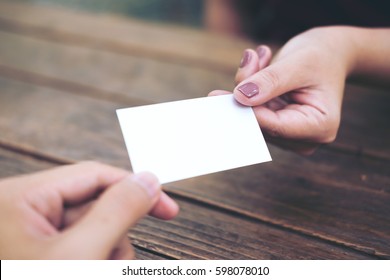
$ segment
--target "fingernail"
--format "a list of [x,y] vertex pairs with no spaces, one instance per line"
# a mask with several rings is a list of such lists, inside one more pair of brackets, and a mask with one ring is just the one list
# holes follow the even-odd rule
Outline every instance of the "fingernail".
[[160,191],[161,186],[159,182],[157,177],[153,174],[148,172],[142,172],[135,174],[132,176],[132,180],[146,190],[150,197],[155,197]]
[[240,62],[239,68],[242,68],[246,66],[249,62],[251,58],[251,53],[247,50],[245,50],[243,54],[243,56]]
[[265,47],[261,46],[259,46],[256,50],[257,53],[259,58],[261,59],[264,55],[265,55],[266,51]]
[[259,93],[259,89],[257,85],[251,82],[244,84],[237,88],[239,91],[247,97],[250,98],[258,94]]

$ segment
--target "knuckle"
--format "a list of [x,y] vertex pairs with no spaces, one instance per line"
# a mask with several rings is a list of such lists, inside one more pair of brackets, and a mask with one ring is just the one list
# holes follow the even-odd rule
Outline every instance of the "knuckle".
[[277,88],[279,86],[280,80],[279,75],[271,68],[266,68],[261,72],[262,74],[262,82],[265,86],[266,88],[273,89]]
[[324,144],[328,144],[334,142],[336,139],[338,133],[339,125],[340,121],[339,118],[334,117],[334,118],[328,120],[327,124],[322,125],[322,133],[319,135],[323,135],[322,136],[320,140],[320,143]]
[[320,144],[329,144],[335,141],[337,134],[337,130],[335,130],[331,128],[323,128],[321,132],[319,133],[317,138],[315,141]]
[[335,141],[337,136],[337,131],[333,131],[329,130],[330,131],[327,131],[322,139],[321,143],[325,144],[329,144]]

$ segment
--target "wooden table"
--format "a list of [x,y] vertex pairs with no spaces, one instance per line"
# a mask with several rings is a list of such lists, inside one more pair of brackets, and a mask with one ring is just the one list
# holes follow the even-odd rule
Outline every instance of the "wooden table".
[[[212,89],[232,89],[234,74],[242,52],[251,43],[224,38],[198,31],[172,26],[164,26],[101,14],[87,14],[68,10],[0,1],[0,177],[22,174],[82,160],[95,160],[130,169],[129,161],[115,112],[117,108],[205,96]],[[213,174],[169,184],[164,188],[180,204],[181,213],[174,221],[167,222],[148,217],[128,233],[140,259],[390,259],[390,95],[387,89],[347,85],[341,127],[336,143],[321,147],[312,157],[303,157],[269,145],[274,162]]]

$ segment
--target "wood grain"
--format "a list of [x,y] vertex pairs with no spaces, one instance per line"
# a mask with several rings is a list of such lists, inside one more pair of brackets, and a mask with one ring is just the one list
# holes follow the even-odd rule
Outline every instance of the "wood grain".
[[[45,7],[13,3],[6,1],[0,4],[0,27],[1,33],[0,66],[3,72],[16,71],[25,71],[18,78],[42,81],[55,88],[64,87],[73,92],[96,95],[101,98],[111,98],[128,105],[127,96],[131,96],[136,105],[204,96],[213,89],[231,90],[234,86],[233,79],[242,50],[253,45],[252,43],[229,38],[224,38],[198,31],[185,29],[169,26],[161,26],[135,21],[95,15]],[[343,116],[338,138],[330,147],[355,154],[362,154],[390,160],[390,148],[387,141],[390,133],[386,121],[389,117],[390,107],[389,89],[376,89],[347,85],[343,109]],[[138,49],[147,49],[145,36],[153,38],[155,44],[151,47],[153,51],[140,54]],[[115,45],[118,40],[122,48],[100,47],[104,44]],[[166,33],[172,33],[168,51],[166,46],[167,42]],[[62,25],[65,20],[69,21],[75,16],[74,24]],[[204,48],[205,45],[212,46],[210,56]],[[72,40],[72,35],[89,43],[81,43],[77,40]],[[123,34],[109,32],[110,27],[113,30],[122,30]],[[362,137],[362,125],[366,126]],[[60,62],[63,67],[56,67]],[[187,39],[191,36],[198,39]],[[187,62],[183,63],[183,56]]]
[[181,208],[181,214],[171,222],[164,222],[146,219],[135,228],[131,235],[141,240],[149,236],[150,245],[160,251],[163,247],[166,252],[171,252],[172,256],[179,259],[183,258],[198,259],[305,259],[362,258],[369,257],[364,255],[358,256],[354,250],[347,249],[343,246],[339,247],[317,239],[313,239],[259,222],[255,219],[248,219],[239,215],[234,215],[203,205],[198,205],[190,201],[177,198]]
[[365,155],[390,161],[390,131],[388,123],[390,116],[390,88],[383,88],[370,86],[356,85],[349,84],[346,88],[344,96],[342,115],[341,123],[338,136],[335,143],[330,146],[359,155]]
[[181,64],[221,71],[228,73],[234,73],[241,58],[243,49],[254,44],[247,41],[237,40],[216,34],[208,34],[202,31],[170,25],[155,24],[138,20],[103,14],[91,14],[52,7],[17,3],[9,1],[0,1],[0,29],[10,30],[27,35],[33,34],[41,38],[66,44],[80,45],[92,48],[108,50],[120,53],[149,57],[155,60],[171,61]]
[[[229,171],[180,182],[168,186],[169,191],[253,218],[307,235],[383,257],[387,257],[390,251],[388,242],[390,234],[389,207],[389,190],[388,177],[389,163],[326,150],[321,151],[313,157],[306,158],[274,148],[270,151],[274,159],[272,163]],[[119,105],[114,103],[81,96],[70,96],[65,92],[57,91],[28,84],[0,78],[1,104],[0,128],[4,141],[17,142],[43,152],[75,160],[95,159],[129,169],[129,162],[114,112]],[[361,177],[367,173],[369,177]]]
[[[131,169],[115,113],[117,108],[203,96],[215,88],[232,89],[235,70],[243,49],[251,43],[171,26],[162,26],[111,16],[81,13],[63,9],[0,1],[0,177],[39,170],[59,164],[91,159]],[[185,180],[164,187],[177,199],[182,208],[180,216],[174,221],[164,222],[149,218],[141,222],[130,234],[140,258],[185,259],[255,259],[326,258],[335,259],[390,258],[390,133],[388,126],[390,96],[387,89],[347,85],[343,108],[343,116],[338,138],[334,144],[323,147],[312,157],[304,157],[270,146],[273,162]]]
[[[352,250],[337,246],[318,240],[302,236],[293,232],[289,232],[243,217],[237,217],[212,208],[177,197],[181,210],[180,215],[171,222],[161,221],[150,217],[143,220],[130,232],[130,238],[135,246],[137,257],[141,259],[281,259],[367,259],[373,257]],[[53,167],[54,164],[39,160],[31,156],[16,153],[0,148],[0,178],[33,172]]]
[[[157,61],[151,59],[96,50],[74,46],[65,45],[44,41],[15,34],[11,34],[0,31],[0,63],[4,75],[11,75],[16,78],[44,83],[52,87],[64,88],[73,93],[82,94],[96,94],[96,98],[109,98],[113,100],[124,101],[124,106],[130,104],[119,97],[121,96],[136,100],[136,104],[154,103],[206,96],[212,90],[218,88],[233,89],[233,76],[206,69],[186,66]],[[16,70],[23,71],[19,75]]]

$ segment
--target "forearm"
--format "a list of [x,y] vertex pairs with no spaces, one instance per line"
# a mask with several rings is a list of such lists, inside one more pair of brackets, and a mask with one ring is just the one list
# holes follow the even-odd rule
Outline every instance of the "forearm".
[[353,50],[354,63],[353,63],[349,74],[351,77],[368,78],[390,82],[390,28],[379,28],[375,29],[361,28],[350,28],[349,35],[354,46],[351,46]]
[[316,34],[321,36],[324,43],[330,45],[334,55],[338,56],[340,63],[345,65],[345,71],[346,77],[356,80],[369,80],[390,83],[390,28],[366,28],[343,26],[333,26],[317,28],[308,32],[319,32]]

